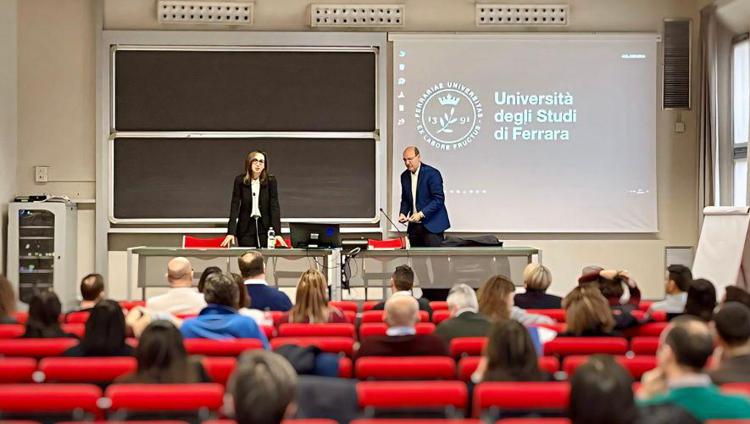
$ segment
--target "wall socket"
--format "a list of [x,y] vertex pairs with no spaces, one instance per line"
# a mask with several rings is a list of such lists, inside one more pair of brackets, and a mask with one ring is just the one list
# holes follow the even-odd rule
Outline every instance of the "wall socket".
[[38,183],[44,183],[48,182],[49,168],[48,166],[35,166],[34,169],[35,182]]

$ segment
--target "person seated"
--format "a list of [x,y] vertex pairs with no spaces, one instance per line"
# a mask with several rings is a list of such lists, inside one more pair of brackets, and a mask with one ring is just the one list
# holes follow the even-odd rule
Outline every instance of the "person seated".
[[203,293],[206,278],[213,273],[220,272],[222,272],[222,269],[216,266],[210,266],[206,268],[205,268],[200,277],[199,278],[198,284],[197,288],[198,292]]
[[716,305],[716,291],[714,286],[709,280],[703,279],[696,279],[689,285],[685,309],[685,314],[696,317],[705,322],[711,321]]
[[17,324],[17,321],[14,315],[16,311],[16,301],[14,292],[11,283],[0,273],[0,324]]
[[490,322],[488,318],[478,313],[479,308],[476,293],[472,288],[465,284],[457,284],[451,288],[447,298],[447,302],[450,314],[450,318],[440,323],[435,330],[435,334],[440,336],[448,345],[453,338],[462,337],[483,337],[487,335],[490,327]]
[[191,264],[186,258],[180,257],[176,257],[169,261],[167,267],[168,268],[167,277],[170,287],[166,293],[147,299],[146,306],[149,310],[156,312],[168,312],[175,315],[195,315],[207,305],[202,294],[192,288],[193,278],[193,269]]
[[137,368],[135,372],[118,377],[113,383],[146,384],[176,384],[212,382],[199,361],[189,358],[183,343],[183,338],[179,330],[171,322],[162,320],[155,320],[144,329],[135,352],[137,363]]
[[80,291],[82,299],[76,312],[85,311],[90,311],[98,302],[104,298],[104,280],[102,275],[97,273],[91,273],[82,278],[80,285]]
[[716,348],[714,353],[713,370],[709,373],[714,383],[718,385],[729,383],[750,383],[750,308],[738,302],[726,302],[714,316],[713,325]]
[[45,290],[34,295],[29,302],[29,313],[23,338],[77,338],[75,335],[63,332],[59,322],[62,307],[58,297],[53,291]]
[[263,255],[255,250],[241,255],[238,260],[239,268],[249,295],[251,299],[250,308],[265,311],[289,311],[292,307],[291,301],[285,293],[274,287],[270,287],[266,281],[265,266]]
[[723,303],[734,302],[738,302],[750,307],[750,293],[743,289],[739,287],[735,286],[727,286],[725,289],[725,294],[724,298]]
[[546,324],[553,324],[555,321],[551,318],[543,315],[533,314],[529,313],[522,309],[514,306],[514,299],[515,287],[513,283],[505,277],[498,275],[489,278],[479,289],[478,294],[479,313],[487,317],[493,321],[513,319],[520,322],[525,325]]
[[472,376],[472,382],[477,383],[491,381],[551,381],[551,376],[547,375],[539,369],[537,351],[528,330],[519,322],[512,320],[494,322],[490,328],[488,340],[478,367]]
[[526,292],[522,293],[516,294],[514,300],[515,305],[523,309],[560,309],[562,299],[558,296],[547,294],[546,291],[551,284],[552,278],[551,273],[548,268],[540,264],[532,263],[526,266],[523,273],[523,279]]
[[[391,296],[397,294],[406,294],[413,297],[413,290],[415,275],[413,269],[407,265],[399,265],[392,274],[390,282]],[[414,297],[418,302],[419,310],[426,311],[431,319],[433,311],[429,303],[429,300],[423,297],[419,298]],[[380,302],[373,307],[373,310],[384,310],[385,306],[385,302]]]
[[562,305],[566,312],[566,331],[560,336],[591,337],[598,337],[617,336],[620,334],[614,332],[615,322],[612,312],[606,299],[595,285],[579,285],[572,290],[563,300]]
[[642,411],[635,403],[632,387],[633,380],[629,372],[615,361],[613,357],[608,355],[592,355],[586,362],[577,368],[570,381],[571,388],[568,411],[568,416],[572,424],[597,424],[601,423],[616,424],[662,424],[666,423],[699,424],[697,420],[681,408],[671,405],[646,408]]
[[315,269],[309,269],[302,274],[297,285],[295,304],[289,312],[281,317],[280,323],[348,323],[346,316],[339,309],[329,306],[327,296],[327,282],[325,276],[319,271]]
[[237,424],[280,424],[283,420],[293,418],[297,410],[296,400],[298,379],[295,371],[286,359],[275,353],[266,351],[253,350],[244,352],[238,359],[236,367],[229,380],[227,390],[231,394],[234,416]]
[[125,317],[119,304],[112,300],[105,299],[98,302],[93,308],[85,325],[86,332],[80,343],[64,352],[62,356],[75,357],[133,356],[134,349],[126,343],[126,332]]
[[265,349],[269,349],[269,343],[264,333],[253,319],[239,314],[236,309],[239,303],[239,289],[230,275],[222,273],[214,273],[207,277],[204,288],[205,300],[207,304],[197,317],[184,320],[180,328],[183,337],[187,339],[194,338],[219,339],[252,338],[261,340]]
[[718,387],[712,384],[710,376],[704,372],[704,368],[714,348],[712,335],[707,324],[699,319],[685,315],[672,320],[661,336],[657,356],[657,367],[645,373],[642,378],[642,383],[638,394],[640,406],[660,405],[670,403],[681,407],[702,422],[713,419],[750,419],[750,400],[744,396],[722,394]]
[[692,281],[692,274],[690,269],[683,265],[674,264],[669,266],[667,270],[667,276],[665,284],[665,300],[653,303],[649,308],[649,312],[659,311],[663,311],[669,314],[683,314],[687,298],[687,292]]
[[239,297],[237,309],[239,314],[245,316],[252,318],[258,326],[273,326],[273,320],[269,313],[267,316],[266,312],[250,308],[251,300],[244,283],[244,279],[239,274],[231,273],[231,275],[235,283],[238,287],[239,293]]
[[[641,298],[641,294],[634,279],[630,277],[627,271],[607,270],[603,270],[596,273],[590,273],[579,278],[579,283],[584,285],[591,284],[597,286],[602,294],[608,302],[615,320],[615,330],[619,331],[638,326],[650,319],[647,317],[642,320],[637,318],[631,313],[638,308]],[[624,303],[620,302],[624,294],[624,285],[628,287],[629,295],[628,301]]]
[[419,319],[419,306],[417,300],[409,294],[400,293],[392,295],[386,302],[385,309],[385,320],[388,326],[385,336],[371,336],[363,340],[357,353],[357,357],[372,356],[449,356],[449,351],[444,341],[434,334],[418,335],[415,326]]

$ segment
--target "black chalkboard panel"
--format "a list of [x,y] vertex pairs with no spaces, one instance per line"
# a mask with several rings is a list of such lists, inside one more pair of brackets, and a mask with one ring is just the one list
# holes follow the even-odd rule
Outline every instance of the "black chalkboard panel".
[[295,218],[372,218],[376,215],[375,139],[224,139],[202,138],[175,139],[163,138],[118,138],[114,142],[114,218],[121,219],[228,218],[234,176],[243,173],[244,159],[249,151],[260,150],[268,152],[269,170],[278,180],[282,219]]
[[302,131],[369,132],[375,130],[376,84],[376,54],[372,52],[232,51],[189,51],[117,50],[114,56],[115,131]]

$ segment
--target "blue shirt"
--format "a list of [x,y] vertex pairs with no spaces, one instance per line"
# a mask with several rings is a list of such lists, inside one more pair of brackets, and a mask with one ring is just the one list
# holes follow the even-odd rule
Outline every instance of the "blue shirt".
[[197,317],[185,320],[180,329],[182,334],[185,339],[197,338],[212,339],[216,340],[221,339],[241,339],[252,338],[261,340],[266,350],[270,348],[268,340],[263,332],[252,318],[241,315],[233,308],[222,305],[214,304],[208,304],[200,313]]
[[245,282],[251,301],[250,309],[277,311],[288,311],[293,307],[292,303],[288,296],[283,292],[274,287],[270,287],[262,280],[248,279]]

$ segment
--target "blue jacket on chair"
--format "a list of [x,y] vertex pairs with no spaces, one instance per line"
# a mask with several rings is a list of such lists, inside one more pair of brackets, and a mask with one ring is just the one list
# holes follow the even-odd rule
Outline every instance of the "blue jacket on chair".
[[[416,204],[417,212],[422,212],[425,217],[422,222],[425,228],[432,233],[442,233],[450,227],[450,223],[444,201],[445,199],[442,176],[438,170],[424,163],[421,163],[418,173],[416,196]],[[400,213],[408,216],[411,212],[413,200],[411,189],[411,178],[410,171],[406,170],[401,175],[401,185],[402,189],[400,209]]]

